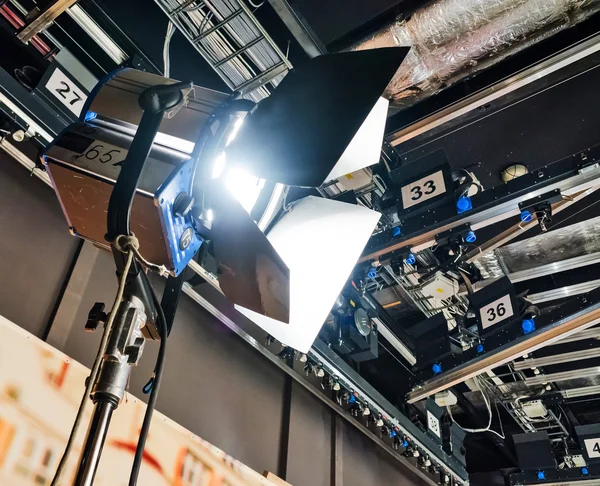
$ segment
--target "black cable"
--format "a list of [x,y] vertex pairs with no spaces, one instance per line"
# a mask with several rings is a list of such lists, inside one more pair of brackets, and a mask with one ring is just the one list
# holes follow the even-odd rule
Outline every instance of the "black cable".
[[157,310],[158,314],[156,321],[159,327],[160,343],[156,363],[152,387],[137,445],[129,481],[129,486],[136,486],[142,462],[145,445],[151,423],[153,413],[156,403],[160,384],[163,372],[166,353],[167,329],[167,325],[165,316],[159,300],[154,289],[151,285],[147,275],[142,270],[141,275],[146,281],[151,292],[153,302]]

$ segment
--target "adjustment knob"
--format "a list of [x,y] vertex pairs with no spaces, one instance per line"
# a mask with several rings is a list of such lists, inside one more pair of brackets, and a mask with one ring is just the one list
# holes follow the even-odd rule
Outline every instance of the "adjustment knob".
[[85,328],[86,331],[91,332],[95,331],[99,324],[106,322],[107,315],[104,311],[105,305],[106,304],[97,302],[92,308],[89,312]]

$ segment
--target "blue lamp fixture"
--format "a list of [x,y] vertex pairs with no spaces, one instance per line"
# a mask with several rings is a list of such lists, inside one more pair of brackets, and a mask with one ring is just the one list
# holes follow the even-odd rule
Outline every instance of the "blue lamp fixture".
[[463,213],[472,209],[472,202],[470,197],[468,196],[460,196],[456,202],[457,214],[459,214]]
[[528,210],[524,209],[526,210],[521,211],[521,215],[520,217],[522,222],[527,223],[532,221],[533,217],[532,213]]
[[527,318],[529,319],[524,319],[521,326],[524,334],[528,334],[532,332],[536,329],[534,319],[532,318]]

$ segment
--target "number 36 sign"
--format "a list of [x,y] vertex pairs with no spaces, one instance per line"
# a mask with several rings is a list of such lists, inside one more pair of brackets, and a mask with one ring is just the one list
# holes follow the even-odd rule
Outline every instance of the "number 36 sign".
[[471,307],[474,311],[477,317],[480,333],[484,333],[491,332],[496,329],[498,324],[504,324],[518,317],[519,313],[516,298],[513,287],[509,279],[504,277],[473,294],[470,298]]

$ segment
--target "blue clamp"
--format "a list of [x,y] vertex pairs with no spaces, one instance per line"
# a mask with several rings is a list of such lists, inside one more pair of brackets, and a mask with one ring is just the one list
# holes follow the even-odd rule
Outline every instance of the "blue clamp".
[[376,277],[377,273],[375,269],[376,268],[372,268],[368,271],[367,276],[369,278],[374,279]]
[[91,121],[97,118],[97,113],[92,111],[87,111],[86,116],[85,114],[84,121],[87,122]]
[[432,370],[434,374],[435,375],[439,374],[442,372],[442,368],[441,364],[436,363],[432,365]]
[[397,227],[394,227],[392,233],[394,238],[395,237],[401,236],[401,228],[399,226],[395,226]]
[[457,214],[460,214],[470,210],[473,208],[471,198],[468,196],[462,196],[456,201]]
[[539,471],[537,474],[537,476],[538,480],[542,480],[546,479],[545,473],[543,471]]
[[528,319],[524,319],[522,322],[522,327],[521,325],[524,334],[528,334],[532,332],[536,329],[534,319],[532,318]]
[[582,475],[588,475],[589,473],[589,472],[587,468],[588,467],[583,467],[582,469],[581,467],[581,471]]
[[396,430],[392,428],[390,431],[390,435],[389,433],[390,438],[393,438],[397,436],[397,434]]
[[355,403],[356,401],[356,397],[355,395],[351,395],[348,400],[349,403]]
[[410,265],[414,265],[416,262],[416,257],[411,253],[406,257],[405,262]]
[[402,443],[402,447],[407,448],[409,447],[409,444],[407,440],[405,439]]
[[468,243],[473,243],[475,242],[477,238],[475,233],[471,230],[469,230],[464,237],[465,241]]
[[478,344],[476,350],[478,354],[480,354],[484,352],[484,348],[483,344],[479,343],[481,344]]
[[533,217],[532,213],[528,210],[527,211],[526,209],[521,211],[521,215],[520,217],[522,222],[527,223],[532,221]]

